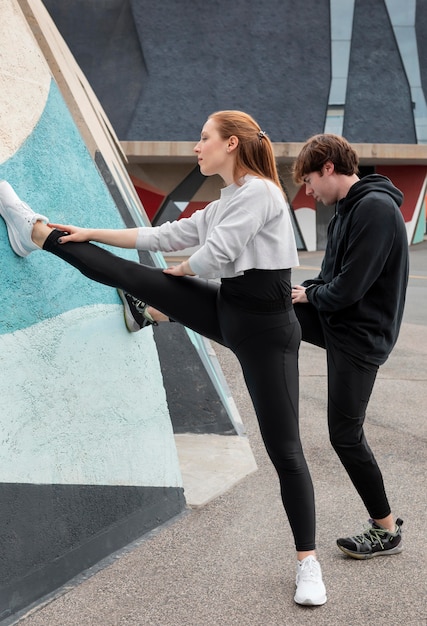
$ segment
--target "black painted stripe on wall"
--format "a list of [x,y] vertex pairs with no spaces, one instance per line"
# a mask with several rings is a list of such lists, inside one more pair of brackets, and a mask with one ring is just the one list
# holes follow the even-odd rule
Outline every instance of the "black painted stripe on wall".
[[186,507],[183,488],[171,487],[95,486],[91,485],[40,485],[0,483],[0,621],[62,586],[66,582],[112,553],[182,512]]
[[174,433],[218,434],[229,435],[235,435],[236,431],[226,410],[195,348],[189,339],[184,327],[179,324],[162,324],[154,328],[154,335],[159,355],[161,369]]

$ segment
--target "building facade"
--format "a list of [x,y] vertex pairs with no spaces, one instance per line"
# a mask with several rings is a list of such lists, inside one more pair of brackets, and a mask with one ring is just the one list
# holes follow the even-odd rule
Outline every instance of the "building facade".
[[425,233],[425,202],[427,161],[427,3],[421,0],[307,0],[302,5],[294,0],[269,0],[263,4],[249,0],[217,0],[207,3],[202,0],[109,0],[101,4],[93,0],[76,0],[71,6],[58,0],[45,0],[46,6],[100,100],[129,158],[129,169],[142,202],[153,224],[187,215],[216,197],[222,181],[206,181],[197,171],[191,149],[208,114],[219,109],[242,109],[253,115],[274,142],[281,176],[291,202],[299,248],[311,250],[324,247],[326,226],[333,209],[317,205],[291,184],[290,165],[300,143],[319,131],[342,134],[361,152],[361,175],[375,171],[390,176],[405,192],[403,211],[411,244],[422,240]]

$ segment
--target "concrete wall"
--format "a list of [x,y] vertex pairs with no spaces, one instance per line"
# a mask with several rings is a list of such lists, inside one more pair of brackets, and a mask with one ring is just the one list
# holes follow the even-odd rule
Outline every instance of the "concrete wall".
[[408,80],[386,7],[384,1],[356,0],[354,9],[352,38],[344,120],[343,135],[351,142],[400,143],[417,143],[415,130],[411,96]]
[[329,32],[329,0],[316,0],[300,6],[292,0],[270,0],[267,4],[242,0],[191,1],[162,0],[76,0],[67,4],[60,0],[45,0],[46,6],[103,104],[120,139],[167,141],[194,140],[199,136],[201,127],[207,115],[218,109],[236,108],[246,110],[257,118],[273,141],[297,141],[313,134],[323,126],[329,91],[330,65]]
[[[46,6],[102,102],[120,139],[135,141],[175,141],[196,139],[206,115],[218,109],[235,108],[246,110],[256,117],[275,142],[305,141],[310,135],[322,131],[325,124],[331,83],[331,11],[348,13],[351,44],[348,72],[346,76],[344,135],[352,142],[395,143],[417,142],[408,73],[390,18],[389,7],[400,4],[386,0],[358,0],[343,2],[331,0],[306,0],[302,6],[292,0],[271,0],[267,3],[243,0],[206,2],[202,0],[177,1],[135,0],[75,0],[71,5],[60,0],[45,0]],[[421,82],[426,92],[427,61],[426,48],[427,6],[424,0],[411,0],[401,7],[403,16],[414,2],[415,13],[416,47],[411,61],[419,63]]]

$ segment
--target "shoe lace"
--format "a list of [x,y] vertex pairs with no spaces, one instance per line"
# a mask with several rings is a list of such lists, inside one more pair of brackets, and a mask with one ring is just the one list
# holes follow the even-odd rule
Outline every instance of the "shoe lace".
[[299,573],[302,579],[307,580],[311,580],[313,581],[318,579],[318,575],[317,561],[310,559],[303,561],[300,569]]
[[133,304],[137,311],[142,315],[144,315],[144,310],[146,306],[146,303],[141,300],[137,299],[133,297],[132,300],[133,300]]
[[383,540],[387,538],[391,534],[388,530],[371,526],[367,528],[360,534],[352,537],[353,540],[361,544],[365,543],[367,541],[372,544],[379,543],[382,549],[384,546]]

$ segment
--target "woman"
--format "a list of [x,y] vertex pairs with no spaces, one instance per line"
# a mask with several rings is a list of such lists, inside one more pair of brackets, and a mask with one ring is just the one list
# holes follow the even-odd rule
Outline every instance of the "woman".
[[[116,230],[90,229],[46,223],[48,219],[34,212],[20,200],[5,180],[0,185],[0,212],[7,224],[10,241],[15,252],[23,257],[39,247],[60,257],[94,280],[122,290],[158,309],[163,314],[232,350],[239,359],[259,423],[266,449],[278,473],[283,503],[294,535],[297,554],[297,568],[295,601],[299,604],[320,605],[326,603],[326,593],[315,551],[315,516],[313,486],[300,442],[298,420],[298,355],[301,333],[291,302],[290,268],[299,263],[287,204],[280,186],[271,141],[249,115],[239,111],[221,111],[211,115],[203,127],[200,140],[194,148],[203,175],[220,175],[225,183],[220,199],[188,218],[159,226]],[[113,255],[89,241],[125,248],[171,251],[200,246],[189,259],[168,269],[148,267]],[[221,278],[220,286],[195,277]]]

